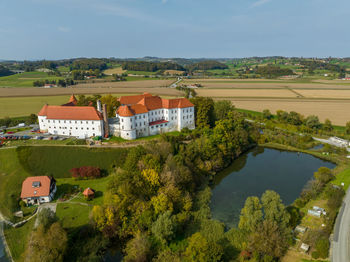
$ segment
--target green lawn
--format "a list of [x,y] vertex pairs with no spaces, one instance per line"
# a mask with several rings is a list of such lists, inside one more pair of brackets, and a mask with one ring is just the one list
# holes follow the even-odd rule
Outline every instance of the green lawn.
[[62,195],[70,190],[70,188],[76,187],[81,188],[83,190],[89,187],[95,190],[95,198],[91,200],[86,200],[82,193],[79,193],[79,195],[71,201],[74,202],[82,202],[91,205],[103,204],[103,197],[105,192],[106,192],[108,184],[112,177],[113,176],[109,176],[98,179],[80,180],[76,180],[72,178],[61,178],[57,179],[57,187],[58,189],[56,194],[57,198],[61,197]]
[[[0,98],[0,118],[9,117],[16,117],[27,116],[32,113],[37,114],[40,110],[45,104],[56,105],[60,105],[68,102],[70,95],[65,95],[63,96],[49,96],[27,97],[12,97]],[[1,80],[0,83],[1,86]]]
[[9,76],[0,77],[0,87],[33,87],[33,82],[37,80],[43,80],[47,79],[50,80],[54,80],[63,79],[62,77],[58,77],[53,75],[48,75],[47,73],[43,72],[38,72],[34,71],[36,72],[26,72]]
[[24,261],[24,257],[22,256],[25,251],[28,238],[33,228],[35,222],[35,218],[18,228],[14,228],[10,227],[5,229],[5,236],[13,257],[13,258],[16,262],[20,261]]
[[36,147],[19,147],[17,150],[21,165],[32,175],[52,175],[56,178],[65,178],[70,177],[70,169],[75,167],[88,166],[93,166],[98,167],[105,171],[110,171],[113,167],[122,165],[127,153],[127,149],[121,148],[113,148],[103,149],[79,147],[63,147],[58,146],[52,147],[48,146]]
[[61,221],[63,228],[68,229],[68,232],[78,228],[85,225],[89,222],[89,215],[92,208],[91,206],[79,205],[81,204],[75,203],[60,203],[58,204],[57,205],[56,214],[60,221]]
[[336,175],[336,178],[332,183],[339,186],[342,184],[340,183],[344,183],[344,190],[346,191],[348,188],[350,184],[350,167],[348,167],[341,172]]
[[0,149],[0,210],[6,217],[10,217],[11,213],[10,209],[13,201],[18,198],[20,194],[22,181],[27,177],[31,175],[24,170],[19,161],[17,157],[16,148],[12,148],[10,149]]

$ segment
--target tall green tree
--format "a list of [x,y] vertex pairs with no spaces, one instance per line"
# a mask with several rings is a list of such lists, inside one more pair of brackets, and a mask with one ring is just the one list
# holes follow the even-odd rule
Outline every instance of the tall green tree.
[[194,104],[195,108],[195,115],[196,127],[199,128],[213,127],[215,121],[214,108],[214,103],[213,99],[205,97],[196,97],[191,99],[191,102]]
[[229,112],[234,110],[234,106],[233,106],[231,101],[225,100],[221,100],[223,101],[218,101],[214,103],[214,111],[215,119],[216,121],[221,120],[227,117],[227,116]]
[[241,211],[240,219],[239,224],[239,228],[247,232],[252,232],[256,231],[259,226],[262,222],[263,221],[263,217],[262,206],[258,197],[248,197],[245,202],[245,204]]

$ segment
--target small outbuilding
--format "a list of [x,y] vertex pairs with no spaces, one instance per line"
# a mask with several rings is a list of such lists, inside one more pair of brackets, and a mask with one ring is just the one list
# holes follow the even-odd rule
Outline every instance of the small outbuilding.
[[92,189],[88,187],[89,188],[86,188],[83,192],[84,197],[88,200],[89,200],[93,199],[95,195],[95,191]]
[[308,244],[304,243],[302,243],[300,247],[301,250],[306,253],[309,251],[310,247]]

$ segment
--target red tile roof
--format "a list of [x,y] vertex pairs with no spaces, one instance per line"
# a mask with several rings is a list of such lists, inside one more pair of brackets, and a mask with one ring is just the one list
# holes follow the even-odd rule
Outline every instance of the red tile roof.
[[[24,198],[37,197],[48,196],[50,195],[50,191],[51,181],[53,179],[47,176],[37,176],[35,177],[29,177],[24,180],[22,184],[22,189],[21,196],[22,200]],[[41,186],[37,187],[33,187],[33,182],[39,182]]]
[[86,188],[83,192],[83,195],[86,196],[94,195],[95,194],[94,190],[90,188]]
[[[132,116],[138,114],[145,113],[149,111],[164,108],[168,109],[177,108],[182,108],[191,107],[195,106],[186,98],[172,99],[163,99],[158,96],[153,96],[147,93],[142,95],[130,96],[125,96],[120,98],[119,101],[121,102],[122,106],[118,108],[117,113],[121,116]],[[142,105],[143,107],[139,106]]]
[[102,115],[93,107],[87,106],[54,106],[44,105],[43,107],[38,114],[38,116],[46,116],[48,120],[49,119],[66,120],[100,120],[102,119]]
[[130,117],[134,115],[134,113],[130,110],[129,106],[125,105],[124,106],[120,106],[117,110],[117,114],[120,116],[125,117]]
[[64,106],[76,106],[78,102],[75,96],[73,95],[72,95],[69,100],[68,103],[61,105]]
[[166,123],[168,123],[168,121],[164,120],[156,120],[158,121],[150,122],[149,124],[150,126],[155,125]]

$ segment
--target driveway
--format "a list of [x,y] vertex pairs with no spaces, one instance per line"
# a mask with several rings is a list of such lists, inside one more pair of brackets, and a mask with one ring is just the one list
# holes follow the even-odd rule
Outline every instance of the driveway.
[[332,246],[332,257],[331,262],[345,262],[350,261],[349,251],[350,247],[349,244],[350,244],[349,240],[350,236],[350,188],[349,188],[345,197],[343,201],[343,204],[339,213],[337,217],[335,226],[334,235]]

